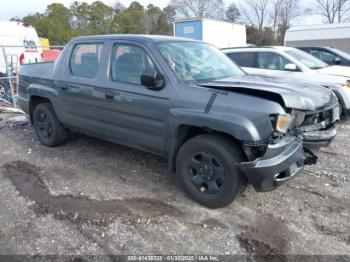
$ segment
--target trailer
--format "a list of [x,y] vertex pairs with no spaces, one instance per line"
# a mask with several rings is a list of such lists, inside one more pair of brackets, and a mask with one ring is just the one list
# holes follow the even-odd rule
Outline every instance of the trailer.
[[205,18],[193,18],[191,19],[186,19],[176,20],[174,23],[174,36],[178,37],[182,37],[189,38],[206,42],[214,45],[219,48],[224,48],[246,46],[246,29],[245,25],[233,23],[225,21],[221,21]]
[[337,24],[318,25],[306,26],[300,26],[291,28],[286,32],[285,41],[285,46],[296,47],[331,47],[339,49],[345,52],[350,53],[350,23],[341,23]]

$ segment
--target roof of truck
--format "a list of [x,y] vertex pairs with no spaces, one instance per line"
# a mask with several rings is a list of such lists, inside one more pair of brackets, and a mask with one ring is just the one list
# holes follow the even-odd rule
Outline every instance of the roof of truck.
[[115,34],[111,35],[102,35],[84,36],[76,37],[71,40],[77,41],[92,40],[116,40],[120,39],[124,40],[149,41],[157,42],[170,41],[198,41],[191,39],[178,37],[162,35],[146,35],[126,34]]

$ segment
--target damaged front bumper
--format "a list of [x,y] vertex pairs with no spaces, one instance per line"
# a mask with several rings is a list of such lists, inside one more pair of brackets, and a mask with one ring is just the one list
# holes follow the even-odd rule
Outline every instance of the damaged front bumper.
[[303,113],[299,112],[299,118],[301,114],[304,122],[297,128],[295,130],[296,135],[300,135],[303,139],[304,143],[304,147],[308,149],[317,149],[328,146],[335,137],[336,135],[336,129],[335,125],[340,119],[340,108],[338,103],[331,106],[315,112],[311,112]]
[[305,160],[305,156],[303,148],[303,141],[297,137],[291,136],[283,138],[278,144],[269,145],[263,157],[259,158],[252,162],[247,162],[239,163],[238,166],[252,184],[257,192],[267,192],[273,190],[288,180],[299,174],[303,168]]
[[304,146],[309,149],[318,149],[322,147],[327,147],[332,141],[335,138],[336,134],[336,130],[335,126],[334,126],[327,130],[318,131],[308,132],[303,133],[302,135],[304,142]]

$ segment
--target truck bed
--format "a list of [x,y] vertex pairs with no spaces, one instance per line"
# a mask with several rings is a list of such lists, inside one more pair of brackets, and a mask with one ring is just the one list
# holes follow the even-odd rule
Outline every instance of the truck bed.
[[51,62],[46,62],[44,63],[39,63],[23,65],[20,68],[19,72],[18,95],[15,99],[16,99],[18,105],[28,114],[30,113],[29,102],[29,94],[28,90],[30,87],[34,87],[39,90],[41,87],[41,89],[54,86],[54,82],[53,77],[54,67],[55,63]]
[[53,71],[55,63],[53,62],[45,62],[43,63],[25,64],[21,66],[19,73],[20,76],[29,76],[33,78],[38,78],[51,80],[53,76]]

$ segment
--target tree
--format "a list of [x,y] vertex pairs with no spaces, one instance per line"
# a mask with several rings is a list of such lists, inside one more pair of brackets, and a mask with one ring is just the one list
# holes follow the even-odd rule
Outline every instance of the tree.
[[226,10],[225,15],[226,15],[226,19],[231,22],[235,22],[239,19],[241,15],[239,10],[235,3],[234,2],[230,4]]
[[78,2],[76,1],[71,4],[70,9],[72,16],[72,26],[75,31],[86,31],[88,28],[89,21],[90,5],[85,2]]
[[95,1],[90,5],[88,16],[89,14],[89,27],[90,33],[95,34],[105,34],[110,33],[113,19],[114,18],[113,13],[113,8],[107,5],[100,1]]
[[71,18],[72,18],[70,10],[62,4],[58,3],[54,3],[47,6],[46,13],[46,17],[43,22],[47,21],[47,36],[54,44],[62,45],[68,42],[72,36]]
[[175,21],[176,15],[176,10],[174,6],[170,5],[169,5],[163,9],[162,12],[161,22],[163,26],[162,27],[162,31],[159,33],[163,34],[168,35],[173,35],[173,22]]
[[279,44],[283,44],[285,35],[290,26],[291,20],[301,15],[301,11],[299,7],[299,0],[283,0],[280,11],[279,16],[278,37],[277,41]]
[[263,39],[264,29],[267,25],[268,16],[269,10],[270,4],[269,6],[270,1],[268,0],[246,0],[245,3],[243,10],[243,13],[246,19],[249,24],[257,29],[256,32],[256,39],[257,39],[256,43],[261,46]]
[[285,34],[290,25],[291,20],[300,15],[299,0],[271,0],[270,15],[272,22],[272,28],[274,33],[274,37],[275,43],[279,44],[283,44]]
[[21,19],[22,22],[26,24],[29,24],[35,27],[37,32],[39,36],[44,37],[48,37],[48,25],[45,20],[45,15],[38,12],[34,14],[26,16]]
[[246,27],[247,35],[247,43],[259,45],[272,45],[275,43],[274,40],[273,32],[271,27],[266,27],[262,29],[260,41],[259,43],[257,37],[258,31],[258,30],[255,26],[249,25]]
[[173,15],[174,10],[168,7],[167,7],[162,10],[160,8],[150,4],[145,11],[146,18],[147,24],[147,34],[160,34],[167,35],[171,34],[172,23]]
[[71,18],[71,14],[69,9],[62,4],[53,3],[53,4],[48,5],[46,11],[42,14],[37,12],[33,15],[26,16],[22,20],[22,22],[33,25],[36,29],[38,35],[42,37],[49,38],[52,44],[57,45],[61,45],[66,43],[70,39],[72,35]]
[[326,18],[327,22],[331,24],[333,23],[340,22],[338,23],[343,22],[347,19],[346,15],[349,13],[350,9],[350,0],[316,0],[315,3],[313,10],[313,13],[317,14]]
[[20,17],[16,16],[9,19],[11,20],[8,21],[17,22],[21,22],[22,21]]
[[147,28],[147,34],[157,34],[160,30],[161,25],[160,21],[162,13],[161,9],[160,8],[153,5],[154,4],[149,4],[145,12],[146,16]]
[[122,12],[119,16],[115,17],[113,22],[114,30],[119,33],[138,34],[144,34],[148,31],[147,30],[146,16],[144,8],[140,3],[136,2],[132,2],[128,8]]
[[115,14],[116,16],[120,14],[126,9],[124,5],[119,1],[118,1],[114,3],[112,7],[114,12],[114,16]]
[[118,0],[112,5],[107,5],[100,1],[96,1],[90,4],[84,2],[74,1],[68,9],[62,4],[54,4],[48,5],[45,13],[37,13],[26,16],[22,18],[12,18],[12,21],[21,21],[33,25],[36,29],[39,36],[49,38],[51,44],[56,45],[62,45],[67,43],[71,37],[80,35],[103,34],[119,33],[138,34],[172,34],[172,23],[175,18],[176,14],[174,6],[169,5],[162,10],[158,7],[152,4],[148,5],[146,9],[137,1],[132,2],[127,9]]
[[163,13],[167,22],[170,23],[174,22],[176,15],[176,8],[174,6],[170,5],[169,5],[163,9]]
[[174,6],[177,14],[186,18],[197,17],[204,17],[218,19],[223,19],[224,9],[224,4],[223,0],[171,0],[170,5]]
[[274,32],[276,33],[278,28],[279,20],[281,12],[281,8],[283,4],[284,0],[272,0],[271,3],[272,4],[271,8],[270,15],[272,19],[273,23],[272,27]]

